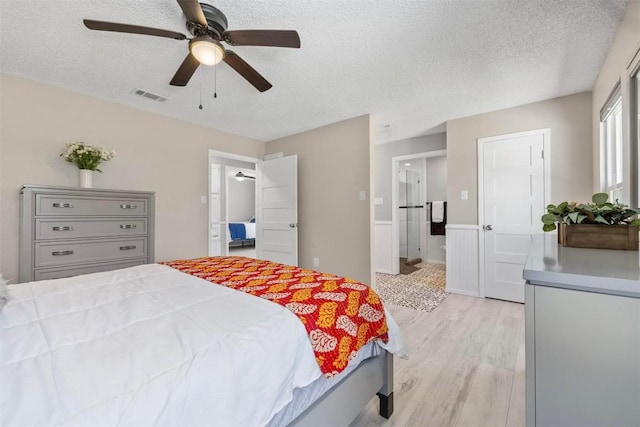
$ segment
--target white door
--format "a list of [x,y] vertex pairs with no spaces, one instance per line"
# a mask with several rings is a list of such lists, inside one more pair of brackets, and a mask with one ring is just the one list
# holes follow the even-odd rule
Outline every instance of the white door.
[[261,162],[257,164],[257,217],[256,244],[257,258],[297,266],[298,262],[297,169],[297,156],[294,155]]
[[478,151],[481,180],[481,222],[484,244],[484,295],[488,297],[524,303],[524,290],[523,269],[531,243],[532,235],[541,232],[542,223],[540,219],[545,211],[545,164],[544,157],[545,137],[548,144],[549,130],[540,130],[496,137],[479,139]]

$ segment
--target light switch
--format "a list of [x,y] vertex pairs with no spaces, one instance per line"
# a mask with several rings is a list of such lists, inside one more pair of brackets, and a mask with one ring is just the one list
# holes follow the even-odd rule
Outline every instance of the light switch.
[[361,201],[365,201],[366,199],[366,192],[364,191],[360,191],[359,194],[359,200]]
[[461,193],[461,200],[468,200],[468,191],[466,190],[462,190]]
[[202,204],[206,204],[207,203],[207,199],[205,195],[202,195],[200,200]]

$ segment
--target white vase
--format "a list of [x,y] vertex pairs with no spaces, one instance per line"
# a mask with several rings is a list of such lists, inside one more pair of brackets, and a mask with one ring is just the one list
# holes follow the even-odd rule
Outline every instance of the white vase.
[[83,188],[92,188],[92,183],[93,171],[91,170],[84,169],[80,169],[80,187]]

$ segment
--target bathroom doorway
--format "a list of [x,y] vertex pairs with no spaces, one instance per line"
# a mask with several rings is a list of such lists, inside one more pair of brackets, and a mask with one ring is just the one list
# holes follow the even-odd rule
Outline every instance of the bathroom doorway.
[[421,220],[424,215],[423,184],[422,173],[424,168],[423,162],[404,163],[400,168],[399,185],[399,217],[400,225],[399,229],[400,245],[400,257],[399,261],[401,274],[409,274],[419,269],[415,265],[422,262],[421,252],[425,245],[421,241],[422,239]]
[[[426,263],[445,264],[445,242],[444,229],[446,225],[446,216],[437,226],[432,226],[430,214],[432,208],[431,201],[446,203],[446,150],[435,151],[395,157],[392,158],[392,236],[391,240],[392,248],[392,274],[401,274],[401,265],[406,265],[400,258],[405,258],[409,266]],[[414,265],[410,262],[418,260]]]

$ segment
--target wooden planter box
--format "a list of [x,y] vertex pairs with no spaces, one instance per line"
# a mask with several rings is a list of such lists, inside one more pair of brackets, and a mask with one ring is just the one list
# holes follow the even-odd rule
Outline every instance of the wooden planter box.
[[632,225],[605,225],[583,224],[560,224],[558,231],[558,242],[561,246],[581,248],[612,249],[638,251],[638,226]]

